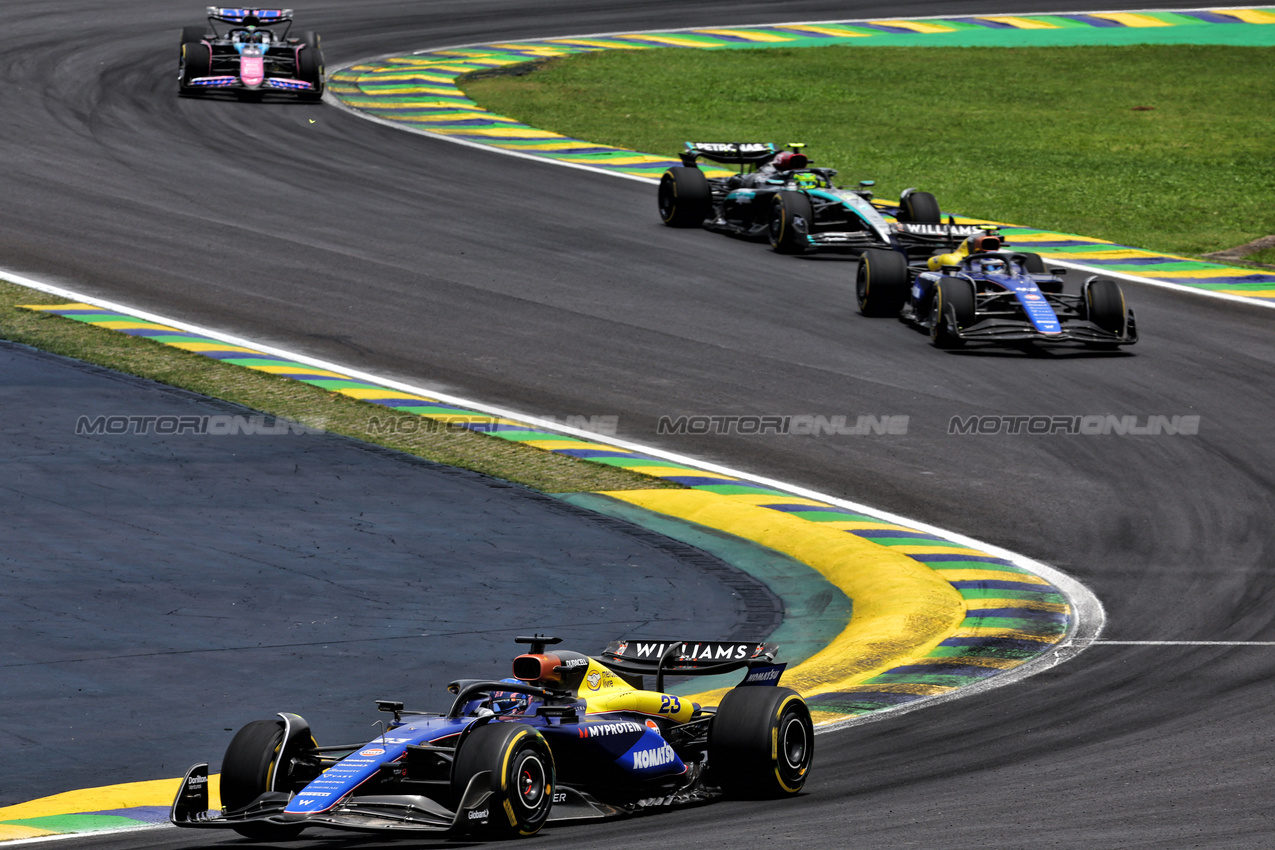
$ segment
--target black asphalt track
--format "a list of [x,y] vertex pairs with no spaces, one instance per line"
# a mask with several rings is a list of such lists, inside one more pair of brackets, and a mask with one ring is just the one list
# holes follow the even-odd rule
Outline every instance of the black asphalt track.
[[[182,774],[193,761],[219,762],[234,729],[284,709],[306,716],[317,736],[332,744],[372,739],[376,697],[399,699],[412,708],[442,712],[452,703],[444,686],[453,679],[507,677],[517,634],[548,633],[586,651],[600,652],[607,635],[763,637],[779,621],[780,603],[760,585],[696,548],[502,481],[321,433],[297,434],[263,417],[255,433],[229,433],[230,416],[252,416],[239,407],[0,342],[0,512],[6,528],[0,558],[0,746],[8,756],[0,769],[0,807],[65,790]],[[119,423],[118,433],[92,434],[85,425],[100,416]]]
[[[10,3],[1,33],[4,168],[0,173],[0,257],[6,266],[131,304],[404,379],[545,415],[619,414],[622,435],[869,503],[985,539],[1062,567],[1091,587],[1107,606],[1109,641],[1275,641],[1272,570],[1272,315],[1267,310],[1127,284],[1144,340],[1127,356],[939,353],[897,323],[858,317],[843,260],[798,260],[706,233],[658,227],[652,187],[461,148],[370,124],[329,107],[180,101],[173,95],[176,31],[201,11],[160,2],[77,3]],[[726,846],[747,841],[853,847],[1257,847],[1269,842],[1275,647],[1106,645],[1013,687],[821,738],[816,772],[800,802],[721,806],[593,828],[552,830],[562,846],[593,846],[604,840]],[[467,2],[315,2],[297,14],[324,34],[329,63],[417,47],[621,29],[898,15],[1059,11],[1051,2],[852,3]],[[685,414],[909,415],[906,437],[656,436],[659,416]],[[950,418],[971,415],[1200,415],[1196,436],[949,436]],[[92,846],[193,846],[219,839],[167,832],[73,841]]]

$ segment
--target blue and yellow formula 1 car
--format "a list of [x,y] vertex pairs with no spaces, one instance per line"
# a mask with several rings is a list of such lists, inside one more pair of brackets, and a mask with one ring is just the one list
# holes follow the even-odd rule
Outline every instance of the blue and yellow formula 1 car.
[[856,293],[860,311],[866,316],[895,316],[928,332],[937,348],[957,348],[971,341],[1003,344],[1076,343],[1093,348],[1112,349],[1137,342],[1135,318],[1117,282],[1094,275],[1083,281],[1079,294],[1063,294],[1065,269],[1047,269],[1039,254],[1011,251],[993,227],[984,226],[984,233],[966,238],[952,251],[931,256],[922,263],[909,265],[899,253],[871,249],[861,254],[856,277]]
[[[179,827],[229,828],[257,841],[286,840],[315,825],[346,830],[463,833],[498,838],[534,835],[546,822],[604,818],[726,796],[780,798],[800,792],[811,767],[814,737],[809,710],[798,693],[776,685],[785,665],[774,663],[775,645],[743,642],[615,641],[596,659],[577,652],[550,649],[560,639],[538,636],[515,638],[530,651],[513,659],[513,678],[500,681],[460,679],[447,686],[456,699],[446,714],[406,711],[400,701],[377,700],[379,709],[393,715],[383,734],[362,745],[318,746],[304,718],[286,713],[248,724],[234,736],[221,763],[221,812],[209,812],[208,764],[197,764],[189,770],[174,801],[170,820]],[[664,676],[718,674],[746,669],[742,682],[727,692],[715,710],[663,691]],[[647,676],[655,677],[655,690],[642,688]]]
[[[939,207],[932,194],[907,188],[896,206],[873,201],[872,181],[862,181],[855,190],[834,186],[835,169],[812,167],[800,144],[789,144],[786,151],[771,143],[688,143],[679,156],[683,164],[668,169],[661,179],[658,194],[658,209],[664,224],[674,227],[700,227],[756,241],[768,240],[776,253],[799,254],[829,250],[859,252],[869,248],[892,250],[909,259],[927,257],[939,248],[952,248],[960,238],[979,232],[977,226],[943,223]],[[708,177],[698,166],[698,159],[739,167],[738,173],[725,177]],[[892,215],[897,221],[887,221],[882,213]]]
[[186,96],[219,91],[231,92],[240,97],[258,98],[267,92],[294,95],[303,100],[319,100],[324,90],[324,63],[319,36],[311,31],[297,37],[290,36],[293,10],[211,7],[207,8],[208,25],[185,26],[182,31],[178,74],[180,95]]

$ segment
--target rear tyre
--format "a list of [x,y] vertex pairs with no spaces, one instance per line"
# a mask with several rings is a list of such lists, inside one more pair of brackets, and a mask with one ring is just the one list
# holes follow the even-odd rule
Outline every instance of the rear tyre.
[[958,330],[973,324],[975,309],[974,291],[967,281],[951,278],[941,278],[934,292],[931,314],[931,338],[934,345],[941,349],[952,349],[962,347],[966,342],[957,335]]
[[462,743],[453,763],[452,789],[455,801],[459,804],[473,776],[483,771],[491,771],[489,790],[491,794],[484,805],[489,813],[486,825],[474,824],[472,831],[484,837],[500,839],[529,836],[538,832],[548,818],[552,805],[555,776],[552,754],[543,737],[534,729],[522,724],[493,722],[475,729]]
[[730,690],[723,698],[710,726],[708,738],[709,764],[713,780],[730,796],[744,798],[780,798],[796,795],[803,788],[813,760],[814,731],[809,711],[803,699],[793,690],[781,687],[740,687]]
[[191,81],[198,77],[209,76],[211,72],[211,50],[209,46],[198,41],[190,41],[182,44],[179,65],[179,94],[187,94],[197,91],[197,87],[191,85]]
[[780,191],[774,197],[771,208],[769,222],[769,239],[773,250],[782,254],[802,254],[809,248],[808,235],[811,231],[814,219],[813,208],[809,199],[804,193],[792,191]]
[[898,219],[904,222],[941,224],[941,211],[935,197],[929,192],[912,192],[901,200]]
[[321,99],[324,89],[324,78],[325,72],[323,55],[320,44],[320,36],[311,30],[303,33],[302,40],[305,46],[297,51],[297,76],[300,80],[311,83],[314,89],[301,95],[301,100],[316,101]]
[[897,315],[905,302],[909,286],[909,274],[905,258],[896,252],[876,249],[866,249],[860,257],[856,278],[856,291],[859,308],[862,315],[876,317]]
[[1023,265],[1026,272],[1030,274],[1047,274],[1047,269],[1043,260],[1039,254],[1033,253],[1022,253],[1023,261]]
[[[237,810],[246,807],[262,794],[271,790],[284,737],[284,724],[277,720],[259,720],[248,724],[239,730],[230,742],[223,759],[221,775],[221,798],[225,810]],[[254,840],[271,841],[295,838],[304,827],[257,823],[248,823],[233,827],[236,832]]]
[[661,179],[658,192],[658,206],[660,216],[665,225],[672,227],[700,227],[712,213],[712,191],[707,178],[698,167],[676,166],[668,169]]

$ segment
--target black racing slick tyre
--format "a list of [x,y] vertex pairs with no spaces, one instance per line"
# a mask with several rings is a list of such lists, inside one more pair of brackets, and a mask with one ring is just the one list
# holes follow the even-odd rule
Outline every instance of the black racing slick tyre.
[[1023,265],[1026,272],[1030,274],[1046,274],[1048,271],[1042,257],[1038,254],[1034,253],[1022,253],[1023,261]]
[[975,299],[973,289],[967,281],[953,278],[941,278],[935,288],[931,312],[931,338],[934,345],[941,349],[952,349],[962,347],[965,341],[958,335],[957,331],[973,324],[975,311]]
[[935,198],[931,193],[915,191],[901,199],[898,220],[905,222],[937,224],[941,222],[941,211]]
[[191,41],[182,43],[179,64],[179,93],[184,94],[196,91],[198,87],[192,86],[191,81],[198,77],[210,76],[211,70],[211,50],[208,45],[198,41]]
[[1123,337],[1127,334],[1127,306],[1121,289],[1115,281],[1103,278],[1094,278],[1087,281],[1084,287],[1083,300],[1088,320],[1102,329]]
[[712,212],[712,191],[707,178],[698,167],[676,166],[668,169],[661,179],[658,191],[658,207],[660,216],[664,224],[671,227],[700,227]]
[[813,758],[814,732],[810,713],[803,699],[793,690],[781,687],[735,687],[724,696],[710,726],[708,737],[709,769],[713,780],[730,796],[740,798],[779,798],[792,796],[800,792],[808,776]]
[[313,90],[302,94],[301,99],[306,100],[316,101],[321,99],[324,89],[324,82],[325,71],[320,37],[316,32],[308,31],[302,35],[303,46],[297,51],[297,76],[300,80],[311,83]]
[[552,754],[545,740],[534,728],[518,723],[492,722],[478,728],[462,740],[453,764],[452,791],[458,807],[472,778],[483,771],[490,771],[489,795],[483,805],[481,818],[466,818],[470,831],[486,838],[500,839],[530,836],[538,832],[550,815],[556,779]]
[[789,191],[779,191],[774,197],[770,211],[769,226],[769,239],[773,250],[782,254],[802,254],[809,248],[808,235],[811,231],[814,220],[813,208],[809,198],[801,192]]
[[856,294],[860,311],[863,315],[875,317],[898,315],[906,300],[910,281],[906,259],[896,252],[876,249],[866,249],[860,257],[856,277]]
[[[249,723],[238,731],[229,744],[223,758],[220,791],[223,808],[229,811],[241,809],[249,805],[262,794],[271,790],[284,738],[284,724],[278,720],[260,720]],[[246,823],[233,827],[235,831],[251,839],[264,841],[285,840],[298,836],[304,827],[257,823]]]
[[180,44],[184,44],[192,42],[199,42],[205,39],[207,27],[200,25],[193,25],[182,28]]

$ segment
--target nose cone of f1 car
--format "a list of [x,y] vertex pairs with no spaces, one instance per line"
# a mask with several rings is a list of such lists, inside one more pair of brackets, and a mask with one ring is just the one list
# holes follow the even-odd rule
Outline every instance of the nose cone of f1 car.
[[245,52],[240,58],[240,78],[242,83],[249,88],[259,88],[265,79],[263,56],[259,53],[252,54]]

